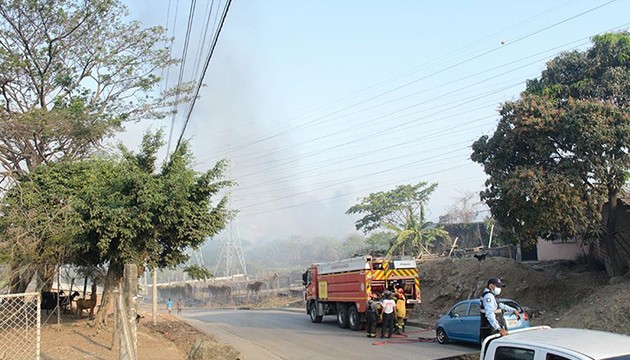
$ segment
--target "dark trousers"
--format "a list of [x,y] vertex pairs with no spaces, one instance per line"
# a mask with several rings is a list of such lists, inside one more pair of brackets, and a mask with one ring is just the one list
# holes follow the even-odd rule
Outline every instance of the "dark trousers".
[[393,312],[389,314],[383,312],[383,320],[381,333],[381,337],[384,337],[386,327],[388,331],[388,337],[390,338],[394,330],[395,319],[394,314]]
[[499,333],[499,331],[492,329],[494,328],[488,327],[481,327],[480,330],[480,343],[483,343],[484,339],[488,337],[489,336]]
[[367,333],[376,335],[376,331],[377,319],[376,313],[368,311],[367,314]]

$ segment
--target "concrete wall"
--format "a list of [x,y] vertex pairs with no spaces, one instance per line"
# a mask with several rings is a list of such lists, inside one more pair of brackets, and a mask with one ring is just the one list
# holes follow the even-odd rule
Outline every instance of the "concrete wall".
[[588,252],[588,247],[586,246],[582,247],[582,242],[580,241],[562,243],[560,242],[555,242],[544,240],[539,240],[537,247],[537,255],[539,261],[560,260],[576,260],[578,256]]

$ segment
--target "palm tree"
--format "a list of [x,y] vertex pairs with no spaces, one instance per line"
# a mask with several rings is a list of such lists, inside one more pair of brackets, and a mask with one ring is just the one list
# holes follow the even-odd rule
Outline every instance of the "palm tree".
[[391,256],[395,254],[405,256],[407,251],[418,259],[424,254],[430,254],[432,246],[437,237],[447,238],[449,234],[442,226],[439,226],[425,220],[425,214],[424,207],[420,206],[418,215],[415,216],[410,206],[406,209],[407,220],[402,228],[392,224],[382,224],[387,228],[393,231],[397,234],[396,240],[388,250],[387,256]]

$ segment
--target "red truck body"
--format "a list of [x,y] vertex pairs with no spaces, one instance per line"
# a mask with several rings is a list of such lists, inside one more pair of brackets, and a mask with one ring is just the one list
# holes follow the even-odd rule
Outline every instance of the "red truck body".
[[365,320],[366,304],[371,293],[380,294],[385,291],[401,287],[404,291],[408,310],[421,302],[421,297],[419,280],[416,262],[412,259],[396,259],[374,258],[370,256],[364,256],[348,259],[310,265],[303,275],[303,282],[305,286],[305,294],[306,310],[313,322],[321,322],[323,315],[336,315],[339,326],[344,328],[348,327],[354,330],[362,330]]

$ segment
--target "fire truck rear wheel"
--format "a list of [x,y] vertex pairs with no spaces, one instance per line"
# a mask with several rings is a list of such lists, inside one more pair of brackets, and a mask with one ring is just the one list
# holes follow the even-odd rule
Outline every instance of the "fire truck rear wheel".
[[337,309],[337,321],[340,328],[347,328],[348,326],[348,307],[344,304],[338,304]]
[[357,306],[351,305],[348,311],[348,324],[350,329],[354,331],[357,331],[362,329],[362,322],[358,311],[356,307]]
[[310,307],[309,313],[312,322],[315,323],[320,323],[322,320],[323,316],[321,315],[317,315],[317,305],[315,302],[311,302]]

